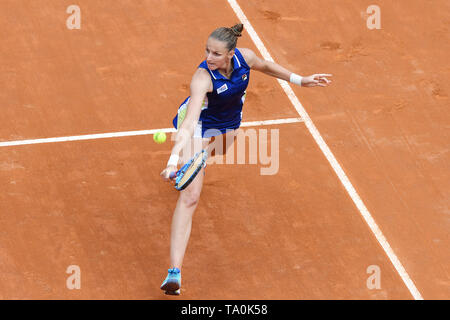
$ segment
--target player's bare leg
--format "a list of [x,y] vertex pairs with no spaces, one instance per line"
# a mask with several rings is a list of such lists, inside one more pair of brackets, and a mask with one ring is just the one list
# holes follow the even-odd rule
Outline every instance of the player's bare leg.
[[[169,270],[169,274],[160,289],[166,290],[166,294],[176,295],[180,295],[181,275],[181,270],[184,256],[190,236],[192,224],[193,215],[198,204],[203,184],[205,168],[202,168],[192,183],[185,189],[181,191],[177,203],[172,220],[171,235],[170,258],[172,268]],[[182,162],[184,164],[196,153],[205,148],[210,156],[212,151],[216,151],[217,144],[217,140],[194,138],[192,140],[190,152],[183,155]],[[234,142],[237,129],[225,135],[218,136],[219,141],[223,143],[224,148],[223,151],[227,150]],[[219,143],[219,149],[222,149],[222,143]],[[218,151],[223,156],[222,150]]]
[[[198,204],[203,183],[204,177],[204,172],[205,168],[202,168],[192,183],[185,189],[181,191],[172,218],[170,256],[170,261],[172,268],[177,268],[181,270],[183,259],[189,239],[191,231],[193,214]],[[204,139],[200,142],[197,138],[193,138],[193,151],[189,157],[183,157],[183,164],[196,153],[207,147],[209,143],[210,139]]]

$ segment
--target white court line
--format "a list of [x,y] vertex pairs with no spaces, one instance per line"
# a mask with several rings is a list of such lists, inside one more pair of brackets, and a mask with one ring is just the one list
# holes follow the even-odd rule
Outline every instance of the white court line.
[[[287,82],[278,79],[278,81],[307,127],[316,142],[324,154],[343,185],[378,241],[382,247],[412,295],[417,300],[423,300],[423,298],[394,252],[390,245],[351,183],[343,170],[313,123],[308,114]],[[246,30],[265,60],[274,61],[266,48],[240,7],[235,0],[227,0],[237,16],[244,25]]]
[[[48,143],[64,142],[110,138],[133,136],[144,135],[148,135],[153,134],[157,132],[166,132],[164,133],[176,132],[176,128],[163,128],[161,129],[144,130],[132,131],[118,132],[95,134],[91,134],[74,136],[58,137],[48,138],[34,139],[11,141],[0,142],[0,147],[5,147],[25,145]],[[242,122],[241,127],[259,126],[266,125],[270,125],[290,123],[300,122],[303,120],[300,118],[285,118],[287,119],[266,120],[262,121]]]
[[242,122],[240,127],[249,127],[253,126],[270,125],[280,124],[293,123],[302,122],[304,121],[300,118],[287,118],[285,119],[270,120],[260,121]]

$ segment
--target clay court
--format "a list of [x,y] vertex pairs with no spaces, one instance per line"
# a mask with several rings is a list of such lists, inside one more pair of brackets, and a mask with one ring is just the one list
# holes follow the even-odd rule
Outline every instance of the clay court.
[[[243,21],[232,1],[220,0],[139,0],[133,1],[69,0],[1,0],[0,7],[0,104],[3,113],[0,122],[0,299],[422,299],[450,299],[450,128],[449,99],[450,1],[327,0],[305,1],[282,0],[236,1],[248,20]],[[291,96],[274,78],[252,71],[243,112],[244,123],[259,122],[253,129],[279,129],[279,171],[273,175],[260,175],[261,164],[209,165],[183,266],[183,284],[180,297],[165,295],[159,288],[169,266],[170,222],[179,192],[159,177],[170,155],[172,141],[156,145],[151,136],[157,130],[173,133],[171,121],[180,103],[189,95],[189,84],[195,69],[203,59],[206,37],[218,26],[231,26],[242,21],[245,30],[237,46],[251,49],[262,58],[261,44],[274,61],[297,74],[333,73],[333,84],[326,88],[304,88],[290,84]],[[366,9],[374,3],[381,8],[381,29],[368,29]],[[67,8],[75,3],[81,10],[81,29],[67,29]],[[80,266],[82,288],[69,290],[66,285],[69,265]],[[368,288],[369,266],[379,267],[380,288]],[[260,40],[256,42],[249,30],[249,23]]]

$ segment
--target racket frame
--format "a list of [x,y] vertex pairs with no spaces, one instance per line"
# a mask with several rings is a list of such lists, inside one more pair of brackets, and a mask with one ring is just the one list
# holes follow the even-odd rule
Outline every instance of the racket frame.
[[[176,172],[176,176],[175,187],[178,191],[184,190],[195,178],[202,168],[205,166],[207,158],[207,153],[205,149],[204,149],[199,152],[195,154],[193,158],[191,159]],[[188,179],[188,180],[181,185],[180,184],[180,183],[186,172],[190,167],[198,158],[198,157],[202,157],[201,161],[197,167]]]

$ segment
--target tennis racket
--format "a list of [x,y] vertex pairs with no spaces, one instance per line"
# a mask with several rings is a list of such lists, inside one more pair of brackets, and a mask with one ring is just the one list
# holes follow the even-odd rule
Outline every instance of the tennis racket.
[[175,188],[179,191],[184,189],[195,179],[196,175],[200,172],[201,168],[205,166],[207,158],[207,154],[206,150],[203,150],[194,155],[194,157],[190,160],[182,167],[176,172],[172,172],[170,175],[170,179],[175,179]]

